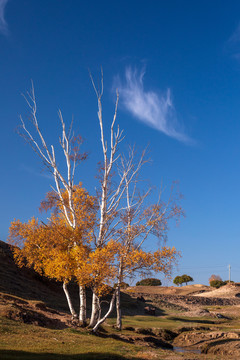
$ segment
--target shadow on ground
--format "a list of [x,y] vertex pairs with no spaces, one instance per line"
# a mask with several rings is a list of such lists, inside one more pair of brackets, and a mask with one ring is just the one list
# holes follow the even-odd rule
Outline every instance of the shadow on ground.
[[[68,355],[49,353],[36,353],[21,351],[6,350],[2,350],[0,356],[1,354],[1,360],[91,360],[89,359],[94,360],[94,359],[99,360],[126,360],[130,357],[126,357],[115,354],[107,353],[98,353],[96,352],[92,353],[76,354]],[[132,360],[141,360],[141,358],[134,358],[133,356]]]
[[174,321],[178,321],[190,323],[208,324],[214,324],[217,322],[210,320],[206,320],[202,319],[204,320],[196,319],[198,320],[194,319],[187,319],[175,317],[170,317],[167,319]]

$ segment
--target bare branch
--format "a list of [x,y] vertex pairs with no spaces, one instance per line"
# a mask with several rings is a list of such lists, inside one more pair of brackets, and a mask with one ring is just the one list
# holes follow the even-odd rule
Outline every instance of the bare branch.
[[[35,139],[31,132],[27,128],[22,116],[20,116],[23,132],[22,136],[28,141],[34,150],[40,157],[53,175],[56,187],[56,191],[63,207],[66,219],[70,226],[74,228],[76,227],[76,218],[72,195],[73,191],[75,170],[76,166],[77,157],[76,151],[79,151],[79,144],[73,155],[71,155],[71,142],[73,119],[71,123],[68,131],[66,134],[66,128],[61,111],[58,112],[62,128],[62,135],[59,141],[64,154],[67,170],[67,177],[65,178],[63,173],[60,170],[56,162],[55,151],[53,144],[49,148],[39,127],[37,116],[37,107],[33,82],[31,82],[31,91],[24,95],[23,96],[30,110],[31,118],[33,126],[37,134],[39,141]],[[67,190],[68,196],[68,206],[63,201],[61,189],[62,185]]]

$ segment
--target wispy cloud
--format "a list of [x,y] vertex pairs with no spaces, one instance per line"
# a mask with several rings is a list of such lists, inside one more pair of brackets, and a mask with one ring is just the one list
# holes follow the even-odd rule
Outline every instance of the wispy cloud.
[[5,34],[3,35],[7,35],[8,33],[8,27],[7,23],[5,19],[5,10],[6,4],[7,4],[9,0],[0,0],[0,33]]
[[137,119],[171,137],[184,142],[191,142],[191,140],[180,127],[180,125],[177,119],[173,104],[170,89],[167,89],[163,95],[153,91],[145,91],[143,81],[145,73],[144,69],[140,71],[128,67],[125,72],[125,78],[122,82],[119,77],[115,80],[120,94],[120,100],[125,108]]
[[21,165],[20,163],[20,166],[21,170],[22,170],[32,175],[39,177],[43,177],[47,179],[51,179],[51,180],[53,179],[52,175],[48,173],[45,170],[47,169],[39,170],[39,171],[27,165],[22,163]]
[[224,51],[230,56],[234,59],[238,61],[240,60],[240,22],[234,31],[225,43],[224,46]]

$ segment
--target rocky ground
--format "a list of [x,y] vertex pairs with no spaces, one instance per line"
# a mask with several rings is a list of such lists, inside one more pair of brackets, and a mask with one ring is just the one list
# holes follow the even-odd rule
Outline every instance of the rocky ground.
[[[188,322],[189,326],[174,329],[171,336],[168,340],[175,349],[180,350],[184,349],[188,352],[183,358],[191,358],[189,354],[195,352],[194,359],[205,358],[205,354],[215,356],[225,359],[240,359],[240,300],[239,296],[240,290],[240,284],[229,284],[219,289],[211,289],[208,287],[198,285],[199,293],[196,289],[196,286],[191,286],[186,289],[182,289],[174,294],[174,289],[168,289],[164,294],[164,289],[152,289],[149,293],[146,288],[133,288],[129,289],[131,293],[143,301],[151,301],[152,305],[170,309],[174,315],[175,310],[176,320],[185,316],[189,319]],[[193,327],[190,318],[202,318],[204,323],[210,326]],[[197,321],[201,324],[201,319]]]

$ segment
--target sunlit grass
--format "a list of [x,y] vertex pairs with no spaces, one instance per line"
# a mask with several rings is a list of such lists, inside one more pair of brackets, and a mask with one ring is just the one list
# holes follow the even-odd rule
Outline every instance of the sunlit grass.
[[[147,328],[159,328],[171,330],[182,327],[195,326],[209,326],[209,324],[214,325],[216,321],[212,318],[194,317],[188,317],[177,314],[177,317],[171,316],[158,316],[160,317],[152,316],[146,316],[142,315],[134,316],[123,316],[123,326],[130,326],[136,328],[136,327]],[[114,325],[116,319],[108,319],[107,322],[110,325]]]
[[[23,360],[54,359],[58,360],[65,359],[69,360],[74,359],[137,359],[152,358],[148,356],[144,357],[144,350],[141,346],[128,343],[108,337],[99,337],[91,334],[87,331],[70,329],[58,330],[53,330],[21,323],[3,318],[0,318],[0,355],[1,360],[19,359]],[[150,350],[156,354],[161,354],[161,350]],[[111,328],[111,333],[113,332]]]

